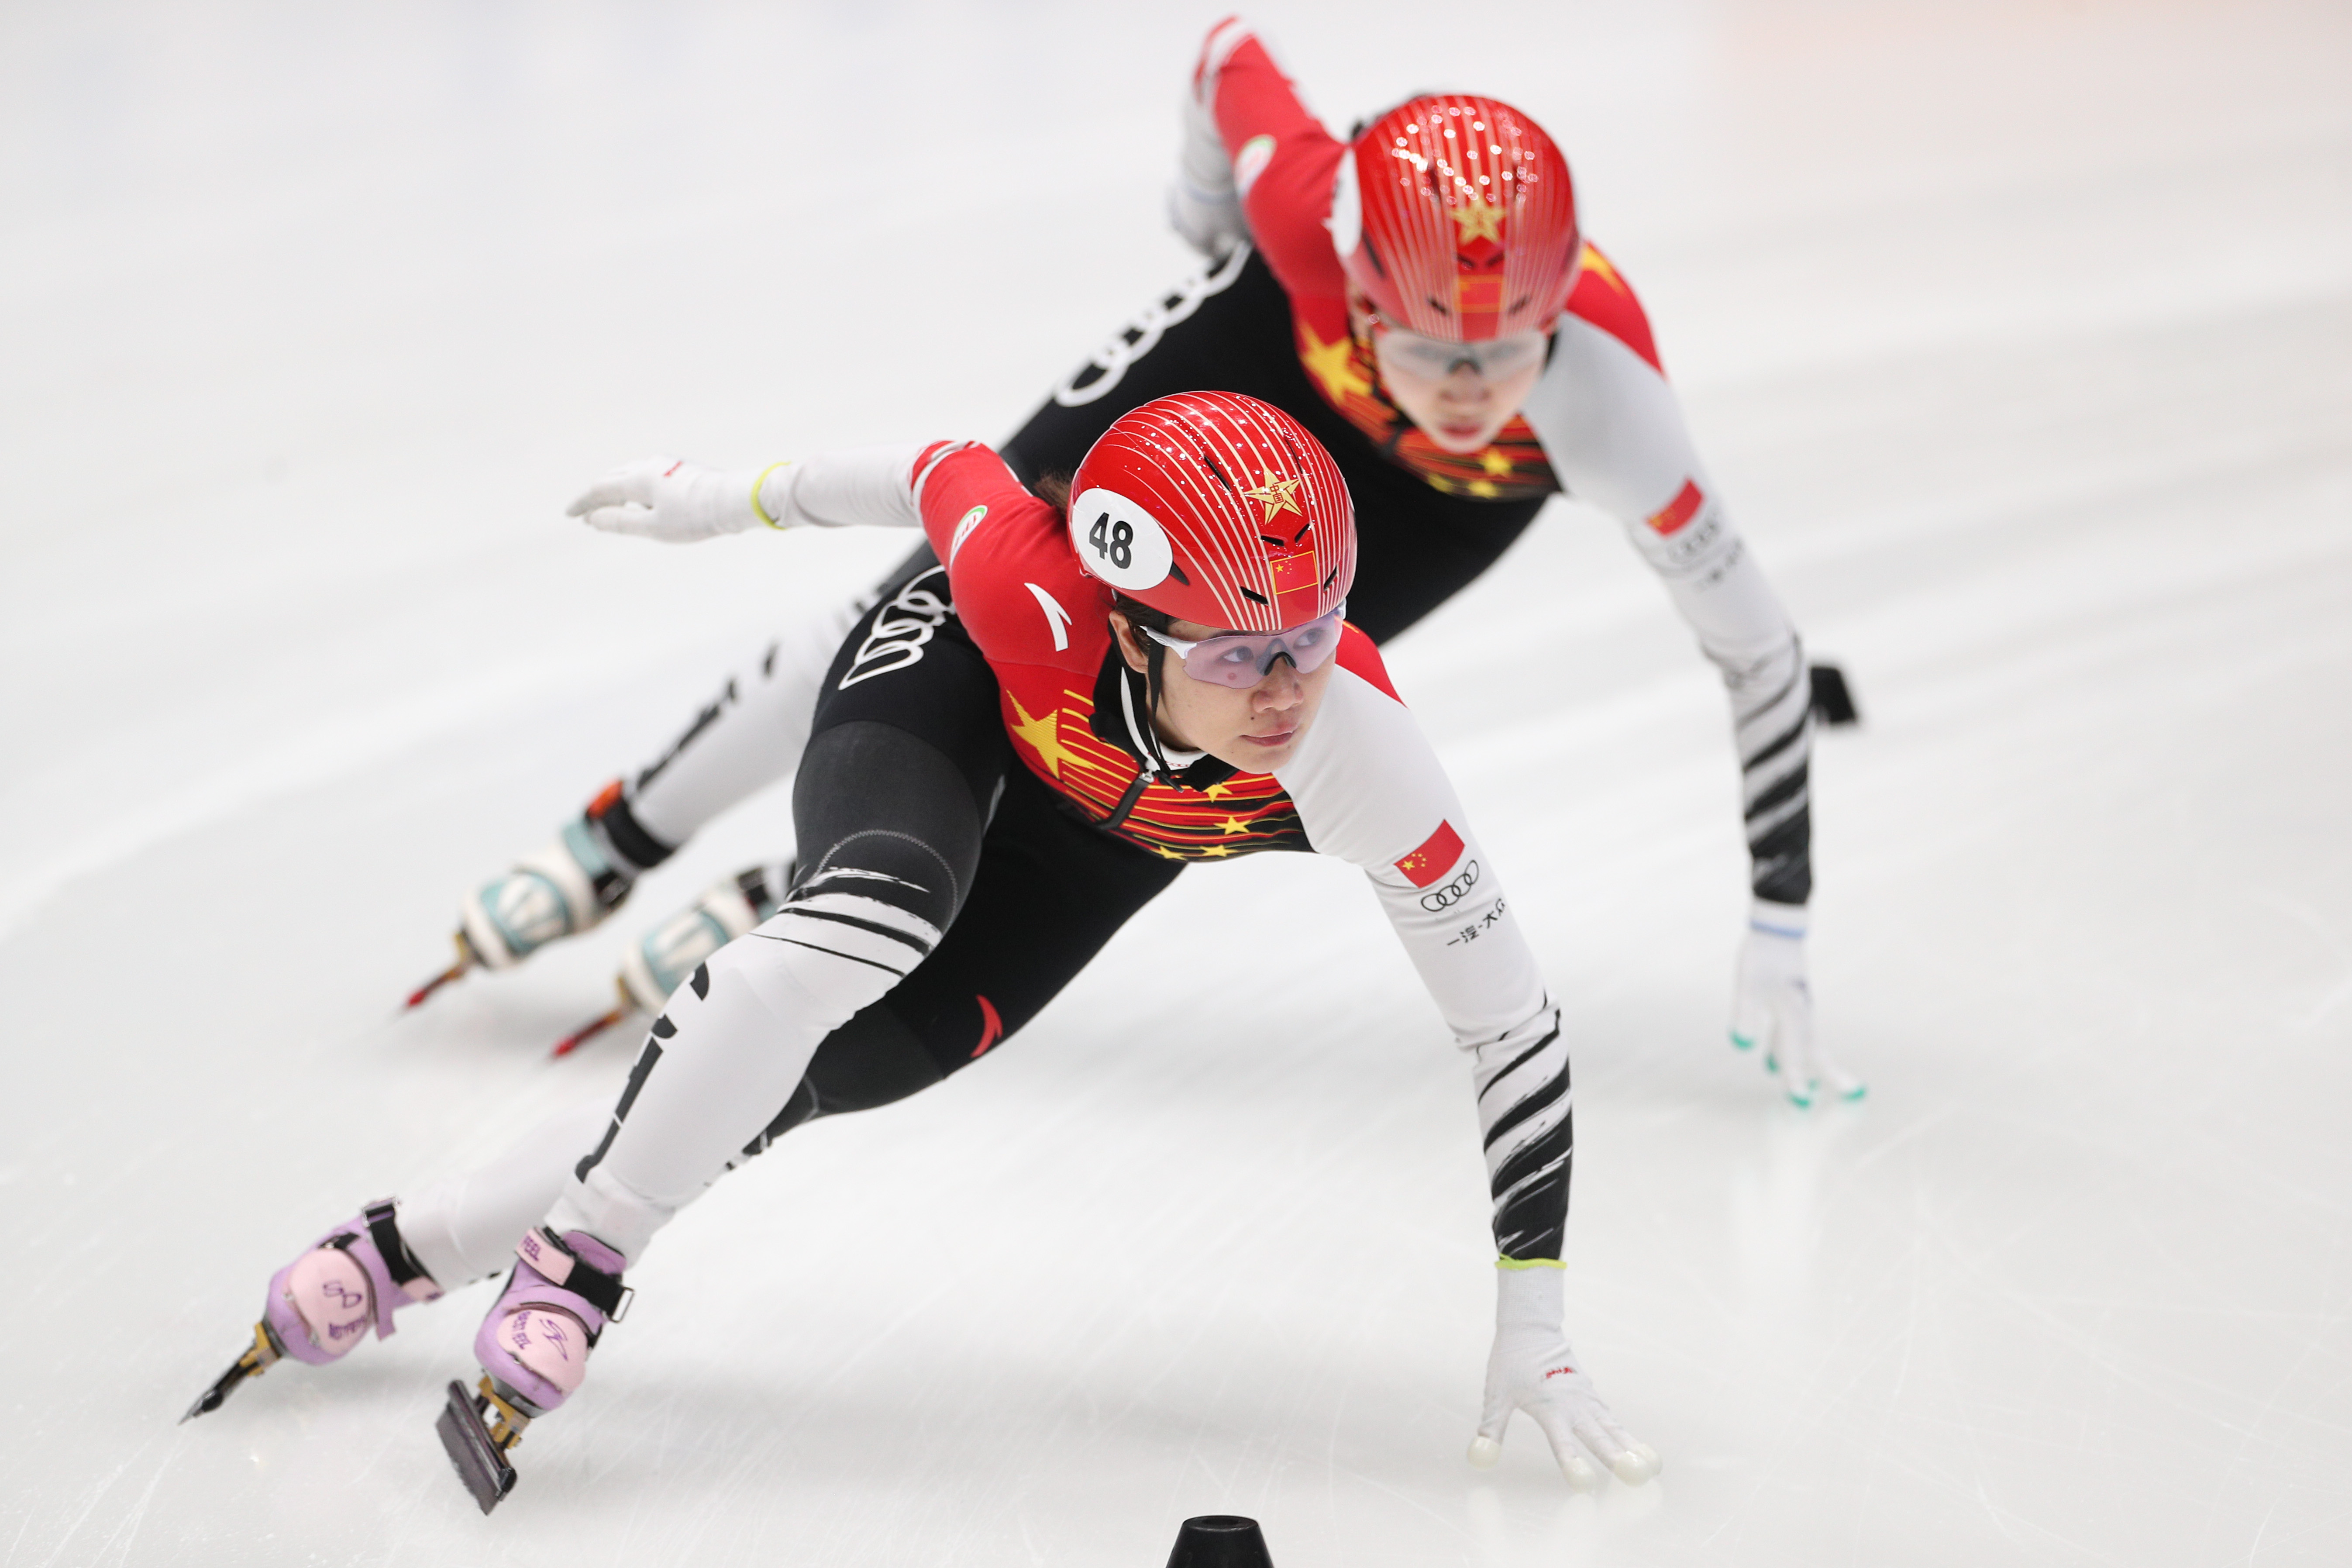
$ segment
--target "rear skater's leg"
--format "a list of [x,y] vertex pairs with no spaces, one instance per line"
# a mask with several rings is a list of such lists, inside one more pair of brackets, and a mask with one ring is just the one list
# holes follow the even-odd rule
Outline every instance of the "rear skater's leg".
[[[846,630],[908,578],[934,563],[927,545],[901,563],[871,592],[812,615],[781,631],[759,657],[733,673],[664,751],[634,772],[607,784],[550,843],[475,888],[460,901],[457,963],[410,996],[411,1006],[473,966],[509,969],[548,943],[596,926],[626,899],[640,876],[667,860],[707,823],[764,787],[793,774],[806,746],[818,692]],[[654,962],[647,975],[624,975],[624,1001],[643,1005],[645,988],[658,982],[663,949],[646,947]]]

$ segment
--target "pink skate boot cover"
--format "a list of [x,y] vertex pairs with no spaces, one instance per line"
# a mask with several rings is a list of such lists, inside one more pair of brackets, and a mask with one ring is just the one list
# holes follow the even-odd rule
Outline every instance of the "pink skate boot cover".
[[543,1229],[534,1229],[518,1245],[518,1268],[478,1333],[474,1349],[483,1368],[541,1414],[560,1406],[583,1381],[588,1354],[612,1316],[625,1311],[628,1292],[619,1284],[625,1260],[584,1230],[567,1233],[559,1243]]
[[[394,1332],[393,1312],[412,1301],[434,1300],[441,1293],[436,1283],[410,1266],[398,1240],[391,1201],[371,1205],[359,1218],[329,1232],[271,1279],[264,1316],[289,1354],[310,1364],[323,1365],[340,1359],[364,1338],[371,1325],[381,1338]],[[402,1259],[396,1272],[379,1246],[380,1239]]]
[[373,1321],[373,1289],[364,1268],[343,1249],[320,1247],[303,1254],[272,1280],[269,1317],[290,1354],[315,1365],[340,1359],[364,1338]]

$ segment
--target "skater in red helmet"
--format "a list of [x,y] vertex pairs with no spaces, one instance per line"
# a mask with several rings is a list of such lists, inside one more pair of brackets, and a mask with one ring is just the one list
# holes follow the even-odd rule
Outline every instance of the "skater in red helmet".
[[[799,873],[777,910],[698,963],[653,1022],[624,1092],[601,1129],[559,1123],[487,1171],[404,1204],[375,1204],[273,1278],[254,1348],[198,1402],[198,1414],[281,1356],[331,1363],[404,1305],[511,1266],[473,1346],[484,1373],[472,1394],[457,1386],[439,1425],[453,1458],[486,1511],[515,1484],[509,1451],[526,1426],[580,1392],[594,1349],[627,1310],[625,1276],[672,1217],[727,1170],[825,1106],[810,1089],[808,1065],[828,1040],[856,1040],[872,1072],[921,1058],[920,1041],[887,1039],[883,1005],[914,989],[992,997],[1014,1024],[1035,1012],[1183,864],[1284,849],[1331,855],[1359,866],[1472,1069],[1492,1199],[1498,1313],[1472,1461],[1491,1464],[1514,1411],[1535,1419],[1572,1486],[1647,1482],[1659,1457],[1619,1426],[1562,1334],[1561,1258],[1573,1145],[1568,1044],[1498,873],[1369,639],[1344,619],[1360,568],[1356,514],[1339,465],[1300,423],[1254,397],[1206,391],[1157,398],[1115,420],[1077,465],[1065,501],[1040,499],[987,447],[961,441],[835,454],[793,464],[771,495],[777,518],[920,528],[936,555],[862,618],[829,671],[793,796]],[[1201,984],[1278,955],[1291,910],[1276,904],[1232,910],[1190,951]]]

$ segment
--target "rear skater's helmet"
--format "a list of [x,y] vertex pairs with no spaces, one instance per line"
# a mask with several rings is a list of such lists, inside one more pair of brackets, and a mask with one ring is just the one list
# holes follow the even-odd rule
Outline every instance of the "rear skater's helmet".
[[1496,99],[1437,93],[1417,97],[1380,117],[1355,137],[1339,163],[1330,224],[1334,243],[1350,282],[1392,323],[1425,336],[1472,342],[1551,326],[1566,305],[1580,268],[1581,245],[1571,181],[1564,155],[1535,121]]
[[1122,416],[1092,445],[1075,474],[1067,525],[1081,567],[1128,598],[1170,616],[1222,630],[1272,633],[1310,621],[1341,605],[1353,582],[1357,545],[1351,501],[1338,466],[1315,437],[1288,415],[1259,400],[1233,393],[1198,392],[1157,398]]

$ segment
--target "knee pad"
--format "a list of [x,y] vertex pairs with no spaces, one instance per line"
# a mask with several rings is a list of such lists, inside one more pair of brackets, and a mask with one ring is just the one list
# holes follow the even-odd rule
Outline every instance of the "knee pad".
[[[984,757],[967,768],[940,746],[888,723],[856,720],[824,730],[810,744],[793,795],[801,873],[788,902],[846,895],[888,905],[939,932],[950,924],[971,887],[997,780]],[[985,717],[1002,731],[992,708]]]

